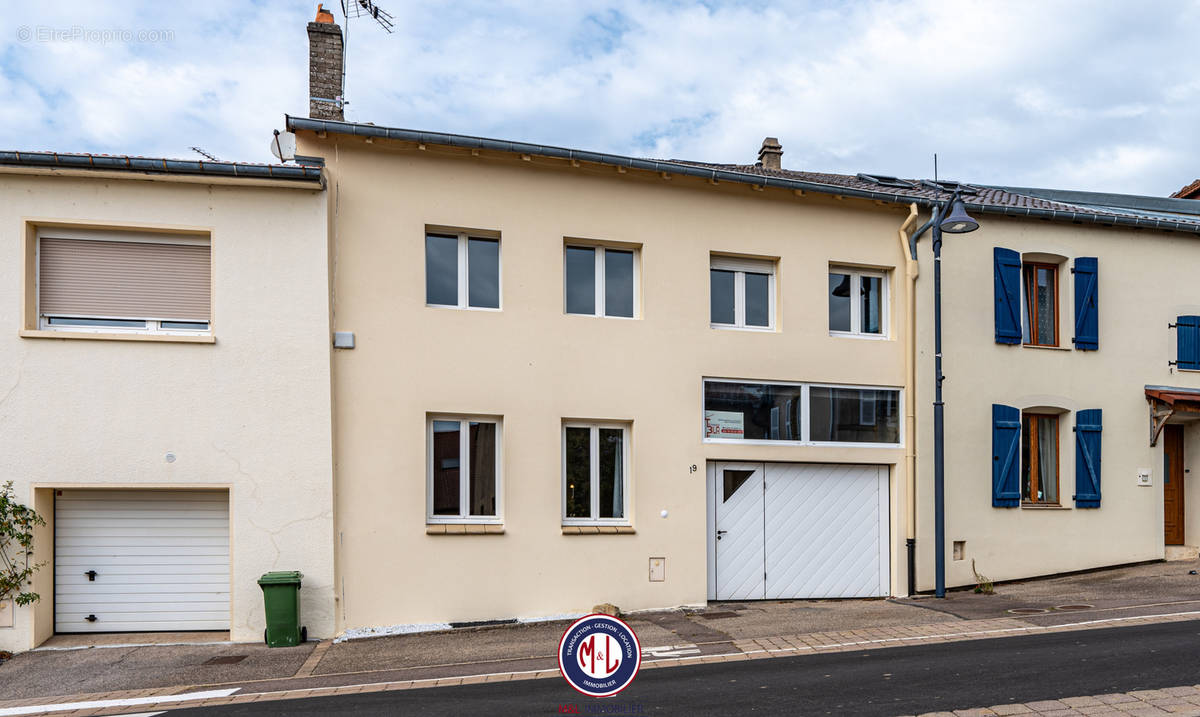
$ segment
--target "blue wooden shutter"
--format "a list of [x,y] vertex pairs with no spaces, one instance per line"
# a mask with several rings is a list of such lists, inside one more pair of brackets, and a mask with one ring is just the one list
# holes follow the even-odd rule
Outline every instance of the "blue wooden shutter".
[[1021,316],[1021,260],[1018,252],[1008,249],[996,247],[994,251],[995,334],[995,343],[1020,344],[1022,339]]
[[1098,350],[1098,293],[1097,289],[1098,271],[1098,262],[1096,257],[1079,257],[1074,260],[1075,312],[1075,336],[1073,340],[1076,349],[1087,350]]
[[1020,438],[1021,426],[1020,411],[1016,408],[998,404],[992,404],[993,442],[992,449],[993,454],[992,503],[993,507],[1018,507],[1020,502],[1020,491],[1018,477],[1020,465]]
[[1200,370],[1200,316],[1179,316],[1176,323],[1177,337],[1177,365],[1178,369]]
[[1101,501],[1101,447],[1102,413],[1101,409],[1080,410],[1076,414],[1075,436],[1076,440],[1076,488],[1074,497],[1076,508],[1099,508]]

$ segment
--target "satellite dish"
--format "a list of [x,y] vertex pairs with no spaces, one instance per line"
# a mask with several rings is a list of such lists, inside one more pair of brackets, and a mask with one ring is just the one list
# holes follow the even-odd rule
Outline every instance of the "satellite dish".
[[285,162],[294,160],[296,151],[296,137],[294,133],[274,130],[274,136],[270,144],[270,151],[276,157]]

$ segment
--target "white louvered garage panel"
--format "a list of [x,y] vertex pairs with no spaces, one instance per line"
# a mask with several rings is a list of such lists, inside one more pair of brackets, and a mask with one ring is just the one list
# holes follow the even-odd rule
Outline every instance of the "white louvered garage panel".
[[[56,633],[93,632],[228,630],[230,619],[229,503],[227,491],[62,490],[55,500],[55,601]],[[89,580],[88,571],[95,571],[95,580]]]
[[888,548],[888,468],[878,466],[822,464],[767,464],[764,497],[766,564],[765,598],[833,598],[887,596],[890,591]]
[[710,525],[714,529],[709,544],[709,597],[717,600],[862,597],[887,596],[890,592],[889,531],[889,470],[884,466],[827,464],[747,463],[710,463]]

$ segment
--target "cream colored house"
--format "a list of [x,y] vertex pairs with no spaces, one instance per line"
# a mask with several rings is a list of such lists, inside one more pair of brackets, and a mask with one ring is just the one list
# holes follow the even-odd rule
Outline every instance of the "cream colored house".
[[226,630],[235,641],[261,640],[264,622],[257,577],[270,569],[301,569],[304,622],[312,636],[329,636],[334,630],[330,360],[326,203],[319,169],[123,157],[0,152],[0,451],[4,480],[14,480],[16,496],[43,514],[48,524],[36,534],[36,560],[45,562],[32,587],[43,599],[33,607],[0,606],[0,648],[22,651],[57,633],[168,630]]
[[325,157],[332,221],[334,331],[354,333],[354,348],[334,352],[334,386],[339,624],[346,629],[549,616],[585,612],[602,601],[630,610],[702,604],[708,599],[882,596],[903,592],[906,484],[905,251],[899,230],[913,221],[908,205],[872,203],[690,174],[682,163],[643,168],[600,155],[565,157],[514,145],[494,149],[472,138],[411,134],[369,126],[291,118],[301,154]]
[[[1188,474],[1200,445],[1195,421],[1200,415],[1200,290],[1193,271],[1200,262],[1200,207],[1188,200],[1025,189],[982,188],[966,198],[981,226],[975,233],[946,237],[943,252],[944,349],[946,420],[946,557],[948,586],[975,584],[972,567],[995,581],[1197,554],[1200,543],[1200,482]],[[933,588],[932,460],[932,438],[927,410],[918,413],[918,588]],[[921,245],[917,304],[918,396],[926,406],[933,390],[932,321],[932,261],[927,239]]]

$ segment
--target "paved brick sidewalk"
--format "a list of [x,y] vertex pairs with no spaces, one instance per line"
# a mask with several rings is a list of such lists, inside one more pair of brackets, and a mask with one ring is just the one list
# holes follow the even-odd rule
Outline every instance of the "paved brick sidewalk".
[[1025,715],[1032,717],[1044,717],[1107,716],[1111,717],[1169,715],[1194,717],[1200,715],[1200,685],[1075,697],[1024,703],[1008,704],[949,712],[937,712],[925,713],[919,717],[990,717],[994,716]]
[[[108,702],[133,699],[139,711],[265,701],[534,679],[560,679],[556,666],[541,665],[528,669],[500,671],[479,670],[484,665],[467,663],[460,666],[460,673],[422,677],[419,670],[410,671],[408,679],[394,679],[395,670],[312,676],[299,675],[285,680],[199,685],[0,702],[0,715],[45,714],[75,717],[129,713],[131,705]],[[657,669],[694,664],[736,661],[1014,636],[1200,619],[1200,612],[1193,611],[1176,614],[1090,620],[1055,626],[1037,626],[1012,617],[903,627],[890,627],[730,641],[707,646],[706,654],[666,658],[643,658],[643,669]],[[1167,714],[1200,714],[1200,687],[1184,687],[1032,703],[1027,705],[1005,705],[938,715],[1016,715]],[[233,695],[211,696],[215,690],[233,691]],[[153,702],[154,697],[171,698],[164,702]],[[198,693],[194,699],[184,699],[187,693]]]

